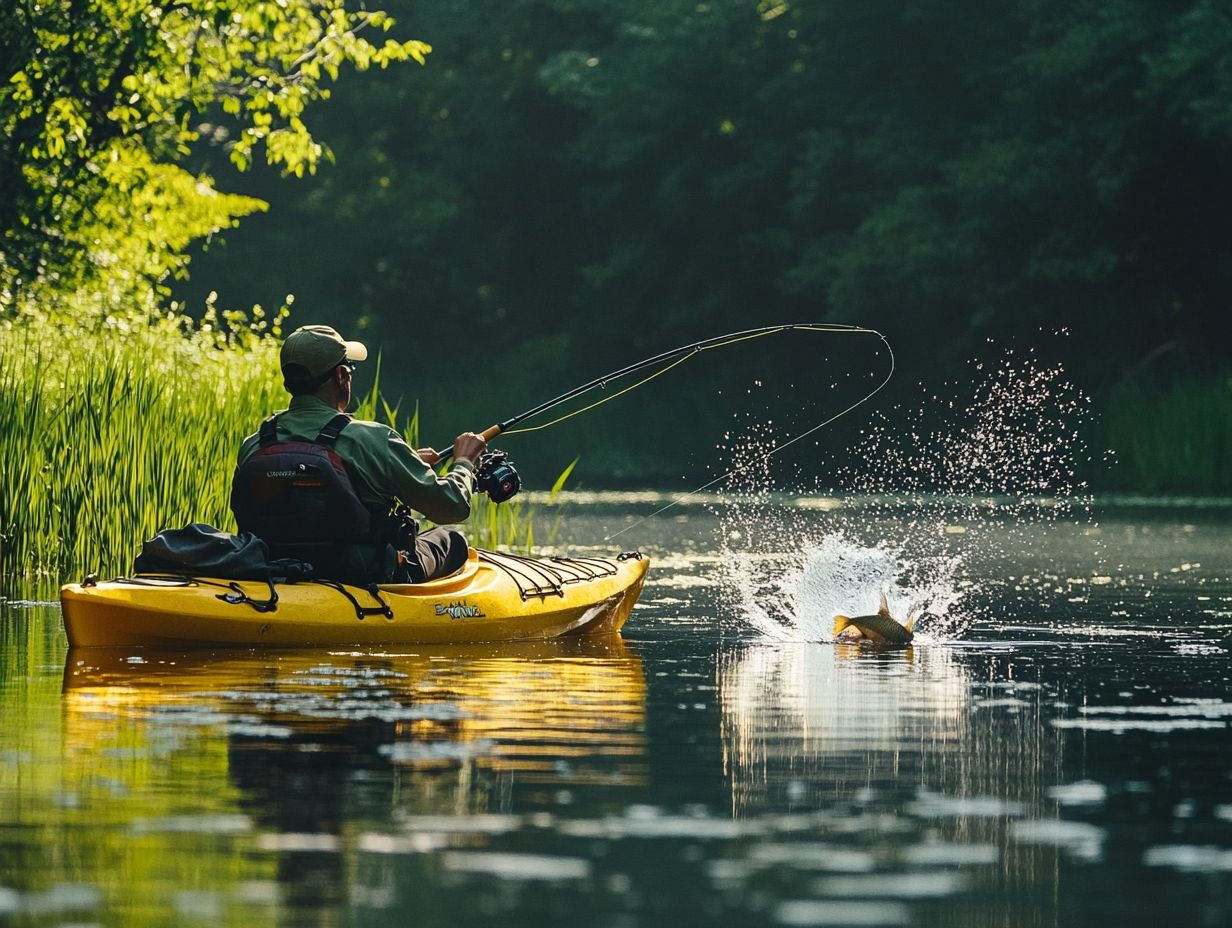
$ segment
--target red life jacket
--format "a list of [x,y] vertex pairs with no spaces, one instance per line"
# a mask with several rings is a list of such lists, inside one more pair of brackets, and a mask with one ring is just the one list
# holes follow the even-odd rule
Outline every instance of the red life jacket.
[[276,440],[277,416],[268,417],[259,429],[259,449],[237,467],[233,478],[230,503],[240,531],[254,533],[282,556],[294,556],[316,562],[311,550],[375,542],[373,514],[361,502],[345,463],[333,448],[340,433],[352,421],[348,414],[340,414],[329,421],[313,442]]

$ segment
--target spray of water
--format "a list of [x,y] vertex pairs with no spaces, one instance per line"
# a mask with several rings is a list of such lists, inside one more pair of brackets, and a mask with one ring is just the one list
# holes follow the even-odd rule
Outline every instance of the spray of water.
[[[854,447],[828,457],[819,453],[815,472],[827,474],[825,485],[819,479],[803,508],[786,508],[767,491],[774,485],[773,459],[764,455],[774,431],[771,423],[752,423],[728,436],[721,449],[740,469],[741,481],[727,489],[721,517],[727,599],[739,630],[768,640],[830,640],[835,613],[864,614],[875,611],[883,591],[896,619],[917,615],[916,632],[922,640],[958,638],[980,617],[981,588],[992,560],[1010,563],[1023,544],[1038,544],[1051,526],[1091,518],[1074,465],[1085,453],[1080,431],[1089,400],[1067,380],[1060,367],[1040,364],[1033,353],[1005,352],[996,364],[973,362],[966,398],[925,395],[916,409],[883,416],[865,431]],[[930,429],[895,426],[894,422],[938,423]]]
[[757,632],[760,638],[779,641],[821,641],[831,639],[835,613],[864,614],[876,612],[880,595],[885,592],[891,614],[903,620],[910,616],[928,615],[933,627],[922,635],[952,637],[954,629],[939,617],[948,615],[961,597],[954,575],[961,561],[953,557],[932,558],[928,564],[912,563],[890,546],[866,546],[838,532],[812,539],[791,563],[765,558],[731,557],[727,586],[738,595],[742,622]]

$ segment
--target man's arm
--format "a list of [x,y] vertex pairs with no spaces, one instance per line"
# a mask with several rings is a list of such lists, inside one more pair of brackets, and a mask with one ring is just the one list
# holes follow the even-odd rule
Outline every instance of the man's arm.
[[466,458],[455,460],[446,475],[438,476],[392,429],[387,440],[385,460],[381,469],[380,485],[373,488],[389,500],[396,499],[418,511],[436,524],[461,523],[470,515],[470,501],[474,491],[474,462]]
[[352,466],[361,485],[357,487],[365,504],[382,507],[391,506],[395,500],[412,508],[439,525],[464,522],[470,513],[470,501],[474,491],[474,462],[486,443],[480,436],[460,436],[454,443],[456,458],[447,474],[439,477],[394,430],[380,424],[356,420],[345,429],[339,439],[338,451]]

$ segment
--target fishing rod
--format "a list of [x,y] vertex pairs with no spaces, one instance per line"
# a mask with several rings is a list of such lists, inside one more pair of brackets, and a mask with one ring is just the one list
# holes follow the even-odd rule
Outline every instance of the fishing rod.
[[[854,334],[859,333],[876,335],[889,346],[884,336],[878,331],[860,326],[833,324],[795,323],[756,328],[703,339],[647,358],[601,376],[507,419],[500,421],[479,433],[487,442],[502,434],[517,434],[544,429],[595,408],[641,386],[701,352],[768,335],[790,331],[805,331]],[[611,382],[645,369],[670,361],[674,362],[646,378],[620,390],[597,402],[540,425],[519,429],[513,428],[525,421],[596,389],[604,388]],[[438,464],[447,461],[452,455],[451,448],[440,453]]]
[[[502,434],[510,435],[542,430],[598,407],[636,389],[703,352],[765,336],[792,331],[843,334],[870,334],[880,339],[889,353],[890,367],[884,379],[872,390],[850,406],[766,453],[756,460],[763,460],[807,437],[868,401],[888,383],[894,373],[895,359],[887,339],[880,331],[861,326],[826,323],[792,323],[755,328],[699,340],[636,362],[585,383],[514,416],[496,423],[479,433],[487,442]],[[656,365],[663,365],[659,370],[595,402],[538,425],[515,428],[520,424],[594,390],[606,388],[608,384]],[[494,456],[483,470],[489,494],[497,503],[512,496],[520,486],[519,477],[500,452],[487,452]],[[750,461],[679,497],[643,519],[608,537],[614,537],[749,467],[754,462]],[[452,447],[439,454],[438,465],[452,458]]]

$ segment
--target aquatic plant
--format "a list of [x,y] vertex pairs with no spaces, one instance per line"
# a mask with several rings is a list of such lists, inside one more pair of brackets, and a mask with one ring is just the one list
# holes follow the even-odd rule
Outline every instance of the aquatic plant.
[[281,391],[276,362],[278,320],[266,319],[258,308],[242,325],[229,325],[211,309],[198,325],[175,312],[139,318],[114,316],[96,323],[30,319],[7,325],[0,339],[0,558],[4,577],[60,576],[127,568],[142,539],[164,527],[194,521],[229,524],[229,472],[239,440],[274,406]]
[[1181,380],[1164,389],[1135,382],[1121,385],[1111,392],[1103,425],[1103,439],[1115,455],[1108,471],[1097,478],[1103,486],[1136,493],[1155,494],[1232,493],[1232,375],[1208,381]]
[[[198,521],[233,530],[229,501],[232,466],[239,443],[269,412],[287,404],[276,363],[282,314],[269,318],[258,307],[250,314],[220,314],[211,307],[197,324],[177,311],[135,316],[118,314],[96,323],[33,318],[7,323],[0,331],[0,522],[0,578],[73,577],[92,572],[115,574],[128,570],[142,540],[161,529]],[[518,501],[497,508],[479,499],[468,527],[473,544],[527,549],[534,543],[533,508]],[[379,378],[360,405],[361,414],[379,416],[418,444],[419,407],[404,422],[379,392]]]

